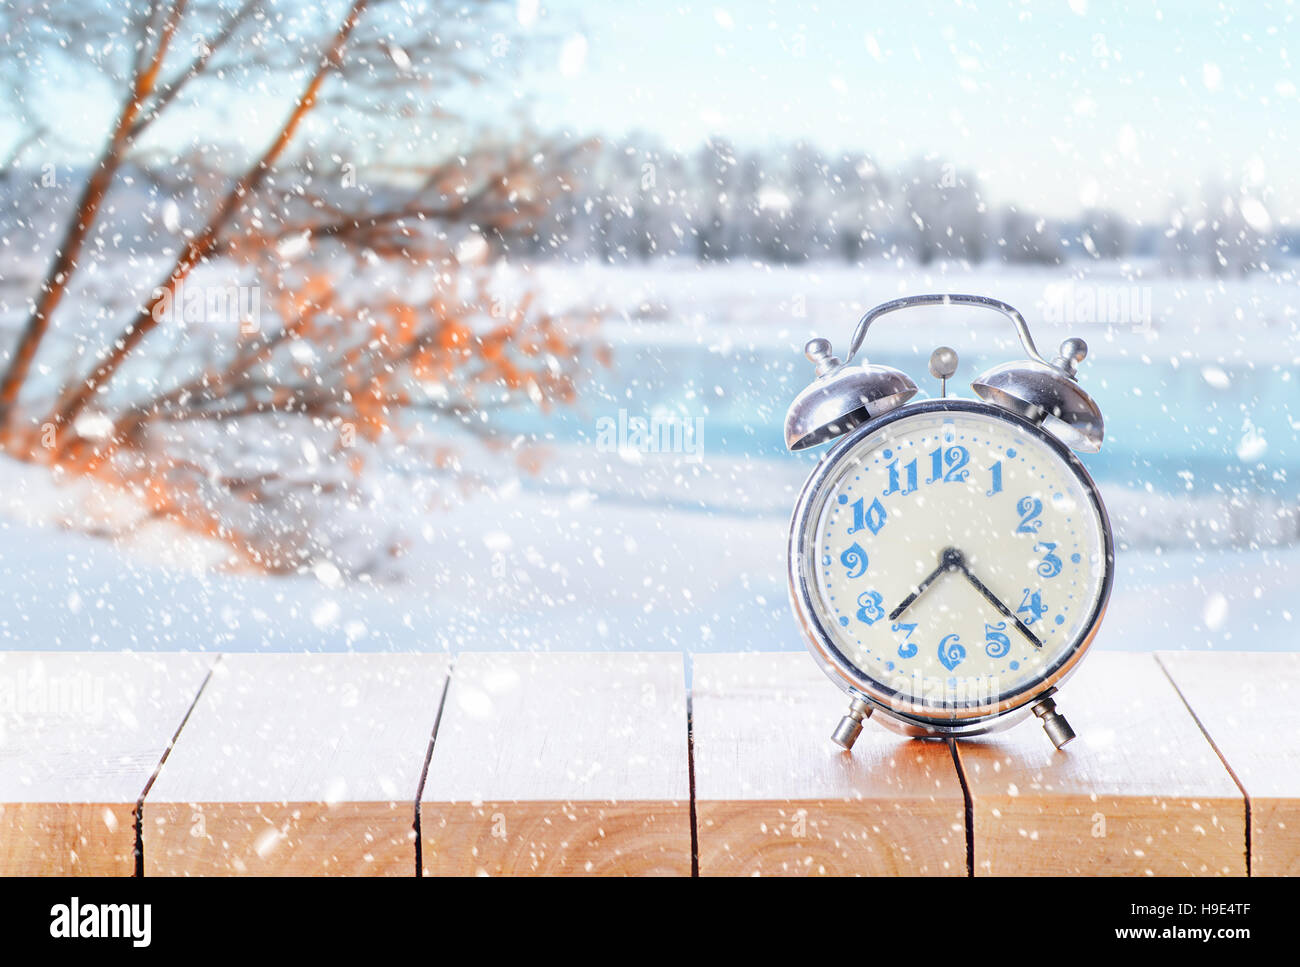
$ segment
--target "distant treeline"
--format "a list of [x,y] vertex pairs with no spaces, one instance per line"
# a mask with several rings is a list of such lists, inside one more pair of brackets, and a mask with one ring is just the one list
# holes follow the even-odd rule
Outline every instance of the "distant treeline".
[[[534,161],[562,169],[566,188],[539,206],[546,214],[501,219],[496,227],[474,224],[502,255],[622,263],[670,257],[710,262],[799,263],[818,260],[854,263],[883,259],[923,265],[942,259],[971,263],[1058,264],[1068,261],[1144,259],[1175,275],[1234,275],[1263,270],[1300,252],[1300,228],[1280,221],[1266,207],[1266,191],[1206,182],[1197,198],[1170,201],[1159,221],[1136,223],[1109,209],[1088,209],[1071,218],[1044,217],[1017,205],[990,205],[975,173],[937,158],[922,158],[890,171],[861,153],[829,155],[804,144],[744,152],[717,138],[690,152],[676,152],[647,139],[593,142],[582,150],[561,141]],[[199,151],[158,167],[126,164],[112,191],[112,248],[138,253],[176,242],[175,231],[201,219],[211,203],[186,184],[200,179],[214,191],[228,186],[230,176]],[[422,181],[422,168],[405,166],[405,180],[362,166],[355,174],[288,164],[276,171],[277,207],[286,219],[324,204],[342,211],[381,204],[388,210],[413,212],[402,231],[452,239],[471,226],[449,224],[435,213],[447,204]],[[0,169],[0,219],[41,248],[52,242],[43,230],[70,207],[90,172],[84,168],[24,169]]]
[[643,139],[597,143],[588,155],[573,190],[527,238],[506,243],[514,251],[521,245],[531,255],[624,262],[674,256],[709,261],[745,260],[778,263],[885,258],[925,264],[938,259],[1054,264],[1073,259],[1152,258],[1178,274],[1240,274],[1296,252],[1300,234],[1279,231],[1261,198],[1239,188],[1207,186],[1200,198],[1171,204],[1159,224],[1135,224],[1113,211],[1091,208],[1070,219],[1047,218],[1015,206],[990,206],[975,174],[935,158],[919,159],[897,170],[885,170],[864,154],[828,155],[807,145],[741,152],[724,140],[711,140],[694,152],[680,153]]

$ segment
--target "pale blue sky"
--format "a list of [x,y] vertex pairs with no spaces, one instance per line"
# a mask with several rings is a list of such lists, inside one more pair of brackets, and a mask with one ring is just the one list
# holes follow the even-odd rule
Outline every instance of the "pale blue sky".
[[888,165],[931,152],[977,170],[995,198],[1062,215],[1088,204],[1110,205],[1138,217],[1159,217],[1172,192],[1193,195],[1201,179],[1252,183],[1275,194],[1268,200],[1276,215],[1295,220],[1300,208],[1296,152],[1299,114],[1295,4],[1066,0],[1044,3],[765,2],[661,3],[624,0],[607,4],[556,2],[551,14],[575,19],[589,42],[584,70],[571,77],[552,70],[533,78],[538,117],[547,125],[569,125],[578,130],[650,130],[680,146],[694,144],[713,131],[754,146],[776,139],[806,138],[830,148],[863,148]]
[[[1204,179],[1245,186],[1282,222],[1300,222],[1300,98],[1292,48],[1300,37],[1293,2],[1242,3],[1063,0],[1039,3],[992,0],[984,2],[674,2],[556,0],[542,7],[540,26],[560,39],[492,101],[477,88],[470,107],[485,124],[511,106],[541,130],[568,129],[580,135],[644,130],[686,149],[717,132],[747,147],[805,138],[828,149],[866,150],[887,168],[930,153],[978,173],[994,203],[1017,202],[1043,214],[1066,215],[1092,205],[1114,207],[1135,218],[1158,220],[1172,197],[1193,198]],[[159,132],[163,144],[178,147],[195,134],[258,146],[284,114],[286,91],[223,98],[221,109],[239,123],[220,123],[209,113],[189,120],[192,130]],[[93,144],[110,118],[114,102],[83,75],[54,78],[64,130]],[[428,151],[428,139],[417,134],[411,150]]]

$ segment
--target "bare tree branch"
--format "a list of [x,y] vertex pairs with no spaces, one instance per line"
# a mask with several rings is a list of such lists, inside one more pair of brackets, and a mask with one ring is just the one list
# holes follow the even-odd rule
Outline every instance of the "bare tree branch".
[[40,345],[48,330],[51,317],[62,299],[87,237],[115,175],[123,161],[134,123],[155,85],[169,46],[179,25],[188,0],[175,0],[166,15],[158,41],[150,54],[140,56],[130,92],[119,114],[108,142],[76,205],[75,214],[69,224],[0,385],[0,439],[4,438],[18,397]]
[[135,140],[151,124],[158,119],[166,108],[190,82],[204,73],[213,58],[231,39],[240,25],[246,21],[261,5],[262,0],[246,0],[239,9],[229,17],[211,41],[205,43],[202,51],[170,81],[158,90],[151,104],[136,120],[130,131],[130,139]]
[[[446,478],[425,498],[439,505],[479,480],[457,453],[466,439],[532,467],[537,455],[485,415],[507,406],[569,402],[592,349],[580,311],[554,316],[516,293],[491,264],[492,252],[532,233],[552,202],[569,191],[571,152],[532,138],[483,143],[447,108],[447,87],[499,71],[503,63],[480,42],[488,7],[456,0],[430,0],[437,16],[414,14],[407,0],[346,0],[352,5],[307,64],[299,95],[268,144],[232,172],[230,151],[206,142],[182,157],[159,148],[136,190],[183,205],[205,204],[194,234],[143,216],[147,229],[132,229],[166,248],[165,283],[144,300],[129,292],[128,324],[85,366],[81,333],[74,331],[49,415],[56,437],[48,451],[15,433],[8,442],[11,452],[121,491],[140,511],[104,530],[118,535],[162,523],[212,538],[232,548],[231,565],[289,573],[325,556],[354,574],[384,571],[403,545],[398,526],[356,528],[356,509],[386,500],[378,480],[415,473]],[[236,0],[239,9],[190,0],[188,16],[218,31],[165,82],[158,80],[163,28],[179,7],[158,4],[128,21],[105,14],[117,54],[114,80],[152,76],[150,92],[138,101],[110,160],[139,159],[143,132],[189,95],[198,76],[244,81],[247,68],[298,75],[304,57],[299,45],[263,43],[271,0]],[[193,329],[156,331],[189,292],[180,284],[202,266],[259,280],[253,288],[271,300],[259,317],[276,320],[253,335],[213,317]],[[304,139],[307,117],[330,120],[320,138]],[[415,286],[394,288],[391,275],[415,271]],[[484,236],[488,246],[460,244],[467,229]],[[151,378],[128,382],[137,359]],[[215,290],[204,270],[195,290]],[[97,297],[107,314],[117,293]],[[502,2],[492,12],[508,19],[511,8]],[[357,183],[358,167],[378,176]],[[433,142],[441,160],[426,159]]]
[[310,113],[322,84],[337,67],[346,44],[369,0],[354,0],[311,78],[298,98],[296,105],[263,155],[249,168],[225,197],[202,231],[187,243],[157,296],[144,305],[136,317],[113,343],[105,357],[88,377],[64,396],[50,417],[60,438],[89,402],[112,377],[134,349],[159,323],[159,314],[155,311],[164,297],[170,298],[178,282],[215,249],[221,232],[231,218],[263,181],[305,117]]

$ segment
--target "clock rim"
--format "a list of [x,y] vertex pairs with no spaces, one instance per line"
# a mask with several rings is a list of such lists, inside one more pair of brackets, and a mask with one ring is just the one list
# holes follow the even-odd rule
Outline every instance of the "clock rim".
[[[848,694],[863,698],[879,710],[925,731],[971,731],[987,720],[1003,717],[1053,692],[1075,670],[1097,634],[1108,605],[1114,577],[1114,547],[1109,516],[1096,485],[1086,468],[1069,447],[1040,427],[1018,415],[983,401],[949,397],[907,403],[855,427],[824,454],[802,487],[792,516],[787,549],[787,573],[791,603],[808,649],[823,671]],[[1103,547],[1103,572],[1101,589],[1081,635],[1045,673],[1019,689],[1002,693],[993,701],[945,706],[943,713],[917,703],[871,678],[844,655],[816,612],[805,566],[805,538],[811,511],[820,490],[849,451],[864,438],[901,419],[932,412],[961,412],[978,414],[1010,423],[1045,443],[1069,468],[1089,496],[1101,524]]]

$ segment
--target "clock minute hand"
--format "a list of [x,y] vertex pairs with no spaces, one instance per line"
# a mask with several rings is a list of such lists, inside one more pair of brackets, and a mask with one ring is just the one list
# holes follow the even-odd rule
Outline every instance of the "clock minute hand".
[[939,576],[947,571],[964,568],[962,553],[954,548],[946,548],[941,554],[941,560],[939,566],[922,580],[916,587],[889,615],[890,622],[897,620]]
[[1041,649],[1043,645],[1042,641],[993,593],[966,567],[964,561],[958,564],[958,568],[971,583],[994,607],[1001,614],[1013,622],[1018,631],[1036,648]]

